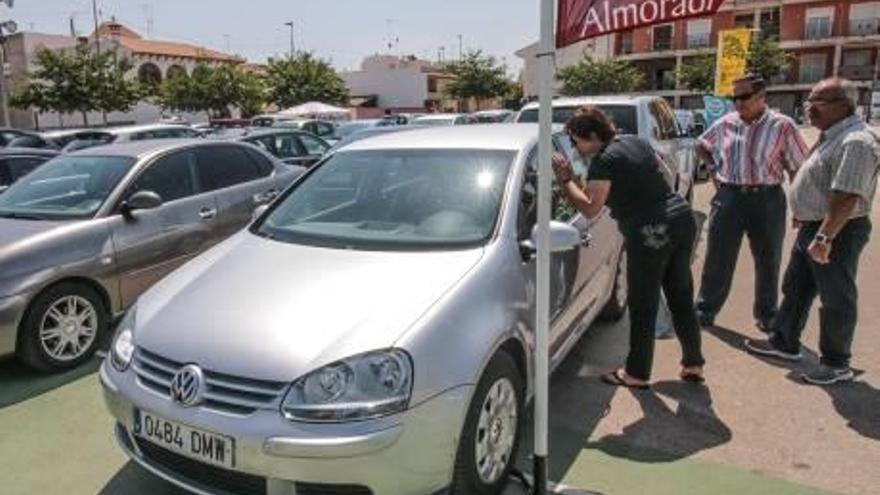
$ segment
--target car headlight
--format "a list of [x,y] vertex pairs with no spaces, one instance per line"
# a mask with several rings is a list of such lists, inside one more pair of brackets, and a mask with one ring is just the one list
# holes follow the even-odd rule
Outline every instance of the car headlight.
[[136,311],[133,306],[127,313],[119,325],[115,336],[111,345],[110,354],[111,363],[116,370],[123,372],[127,370],[131,362],[135,349],[133,333],[136,317]]
[[282,405],[282,413],[290,420],[317,422],[339,422],[369,419],[393,414],[406,409],[411,395],[413,370],[411,358],[405,351],[393,349],[356,356],[327,365],[295,381],[288,392]]

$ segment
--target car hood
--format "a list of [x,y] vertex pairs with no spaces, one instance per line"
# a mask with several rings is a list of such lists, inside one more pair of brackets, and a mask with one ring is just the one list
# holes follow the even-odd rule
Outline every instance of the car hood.
[[0,218],[0,250],[13,246],[26,243],[32,238],[49,232],[70,223],[63,221],[35,220]]
[[135,341],[138,346],[180,363],[196,363],[206,369],[233,375],[265,380],[288,381],[342,358],[393,346],[396,340],[447,291],[477,264],[484,249],[447,252],[378,252],[323,248],[289,244],[264,239],[244,231],[184,266],[146,293],[138,303]]

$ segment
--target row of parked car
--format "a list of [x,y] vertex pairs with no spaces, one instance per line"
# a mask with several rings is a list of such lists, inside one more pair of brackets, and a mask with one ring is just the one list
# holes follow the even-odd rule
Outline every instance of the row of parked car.
[[[120,447],[136,462],[169,481],[199,493],[337,493],[342,494],[499,493],[514,463],[532,390],[538,133],[532,106],[515,115],[523,124],[444,126],[395,125],[391,130],[330,149],[307,168],[282,162],[279,128],[245,129],[208,139],[135,141],[80,150],[58,156],[22,177],[0,196],[0,352],[16,352],[23,361],[39,369],[61,369],[88,359],[100,335],[119,322],[99,375]],[[622,238],[607,213],[590,222],[571,210],[554,190],[551,232],[551,366],[559,365],[596,318],[621,318],[628,304]],[[670,124],[659,99],[601,100],[622,131],[643,134],[673,161],[686,156],[686,134]],[[556,124],[553,145],[583,175],[587,168]],[[694,181],[677,161],[668,168],[683,195]],[[556,100],[553,119],[560,122],[584,101]],[[297,140],[312,134],[287,129]]]

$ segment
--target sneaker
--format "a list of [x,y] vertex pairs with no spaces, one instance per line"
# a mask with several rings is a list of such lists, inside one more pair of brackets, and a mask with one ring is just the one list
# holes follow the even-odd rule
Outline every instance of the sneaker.
[[840,382],[850,381],[854,379],[854,373],[849,367],[843,368],[832,368],[823,364],[818,370],[802,375],[803,381],[809,384],[816,385],[829,385]]
[[768,340],[752,340],[750,339],[745,341],[745,346],[749,352],[762,356],[773,357],[794,362],[802,360],[802,355],[800,351],[793,353],[781,350],[776,347]]

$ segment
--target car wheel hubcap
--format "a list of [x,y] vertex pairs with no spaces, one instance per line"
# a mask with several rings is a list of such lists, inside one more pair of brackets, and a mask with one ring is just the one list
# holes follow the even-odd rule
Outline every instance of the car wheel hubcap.
[[41,320],[39,334],[41,346],[46,354],[57,361],[70,361],[81,357],[91,346],[97,334],[98,322],[97,313],[94,306],[87,300],[78,296],[66,296],[57,300],[44,314]]
[[486,484],[492,484],[499,480],[511,460],[517,431],[518,406],[515,391],[512,382],[506,378],[501,378],[491,386],[482,406],[477,427],[475,451],[476,455],[476,466],[481,481]]

